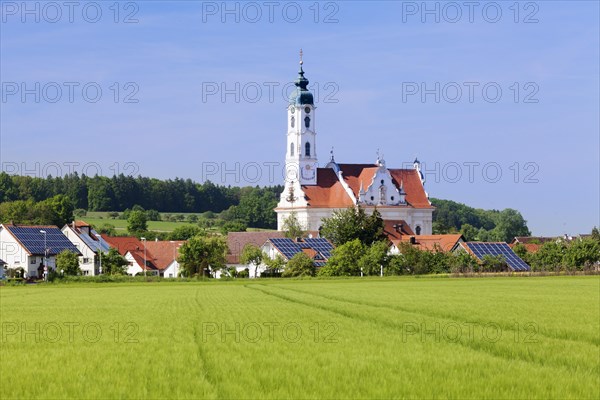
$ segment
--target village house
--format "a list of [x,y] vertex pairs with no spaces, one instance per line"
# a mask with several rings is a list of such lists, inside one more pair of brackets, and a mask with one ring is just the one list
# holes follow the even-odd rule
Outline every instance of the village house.
[[57,226],[46,225],[32,226],[9,224],[0,224],[0,257],[6,265],[7,269],[18,270],[22,278],[35,277],[42,278],[45,272],[56,269],[56,256],[66,249],[82,257],[82,253],[77,248],[62,232]]
[[106,241],[90,225],[83,221],[75,221],[70,224],[66,224],[61,230],[66,237],[70,240],[81,253],[79,266],[83,275],[90,276],[101,274],[98,256],[99,252],[106,253],[110,247]]

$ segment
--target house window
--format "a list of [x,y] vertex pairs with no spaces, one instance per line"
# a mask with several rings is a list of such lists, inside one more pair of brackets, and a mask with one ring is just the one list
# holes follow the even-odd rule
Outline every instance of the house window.
[[305,156],[310,157],[311,155],[311,148],[310,143],[307,142],[305,145]]
[[305,122],[305,127],[308,128],[310,127],[310,119],[307,115],[307,118],[306,116],[304,120]]
[[416,235],[420,235],[421,233],[421,227],[419,226],[417,226],[415,230],[416,234]]
[[169,273],[169,278],[173,278],[173,274],[171,273]]
[[290,146],[290,155],[293,156],[294,156],[294,143],[291,143]]
[[36,264],[36,257],[31,257],[30,262],[30,264]]
[[90,262],[90,258],[83,258],[83,261],[81,261],[85,264],[91,263]]
[[83,270],[83,275],[85,276],[89,275],[89,271],[87,270]]

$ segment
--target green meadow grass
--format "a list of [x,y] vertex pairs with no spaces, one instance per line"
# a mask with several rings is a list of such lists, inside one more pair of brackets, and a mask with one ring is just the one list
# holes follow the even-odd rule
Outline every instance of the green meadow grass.
[[274,398],[381,398],[596,399],[600,397],[600,277],[561,277],[439,279],[255,280],[126,284],[67,284],[0,288],[1,353],[0,368],[0,398]]
[[[188,225],[195,226],[199,226],[195,223],[183,222],[159,221],[148,221],[148,229],[150,230],[162,232],[170,232],[179,227]],[[82,217],[81,220],[93,225],[99,227],[105,224],[110,224],[114,226],[116,231],[125,232],[127,229],[127,220],[113,219],[106,219],[92,218]]]

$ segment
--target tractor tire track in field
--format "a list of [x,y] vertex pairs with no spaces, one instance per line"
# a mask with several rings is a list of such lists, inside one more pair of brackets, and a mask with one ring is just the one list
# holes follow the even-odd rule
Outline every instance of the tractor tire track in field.
[[197,306],[196,314],[199,316],[193,323],[193,335],[195,344],[196,344],[198,356],[201,362],[201,369],[200,373],[204,376],[205,380],[210,386],[212,390],[216,395],[216,398],[222,398],[221,394],[219,390],[220,386],[217,377],[210,372],[214,371],[209,361],[205,350],[202,344],[202,335],[199,331],[199,324],[202,320],[201,313],[204,307],[199,298],[199,288],[195,293],[194,299]]
[[[525,354],[518,353],[508,354],[501,352],[501,348],[493,343],[479,342],[466,340],[461,340],[454,342],[443,342],[449,345],[456,345],[506,361],[512,362],[516,359],[523,362],[541,367],[554,367],[568,370],[575,373],[580,373],[583,366],[574,359],[568,363],[560,362],[550,362],[546,359],[540,358],[539,360],[534,353],[529,352]],[[266,285],[258,284],[254,285],[245,285],[248,289],[257,290],[267,295],[279,298],[294,303],[326,311],[354,320],[361,320],[367,322],[372,322],[387,329],[403,333],[404,327],[392,320],[385,320],[369,315],[361,315],[355,312],[347,311],[338,309],[333,306],[328,306],[315,302],[305,301],[268,290]],[[278,286],[274,287],[283,291],[296,292],[305,295],[311,295],[315,297],[363,307],[380,308],[388,309],[393,311],[424,316],[435,319],[439,317],[413,311],[406,311],[378,305],[376,306],[348,301],[345,299],[337,299],[293,289],[283,289]],[[597,364],[593,369],[594,373],[597,373],[600,367]]]
[[[440,318],[454,321],[460,323],[466,323],[483,326],[490,323],[496,324],[504,331],[517,332],[513,324],[479,319],[466,320],[458,317],[452,314],[439,312],[425,312],[396,305],[388,305],[365,301],[359,301],[331,295],[326,295],[292,288],[273,285],[279,289],[315,296],[330,300],[371,307],[386,309],[430,317],[431,318]],[[600,336],[595,338],[590,338],[584,337],[577,339],[569,337],[567,333],[553,332],[548,332],[539,330],[535,333],[550,339],[567,341],[588,344],[596,346],[600,346]]]

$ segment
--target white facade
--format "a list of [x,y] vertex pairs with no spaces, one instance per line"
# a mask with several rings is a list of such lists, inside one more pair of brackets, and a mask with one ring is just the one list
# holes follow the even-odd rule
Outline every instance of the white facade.
[[[315,120],[315,108],[312,95],[307,88],[308,82],[301,67],[299,76],[295,84],[297,88],[291,97],[287,112],[286,173],[285,185],[276,210],[278,218],[278,230],[284,230],[284,221],[294,212],[304,230],[315,231],[321,227],[323,218],[330,217],[339,207],[309,204],[306,199],[306,194],[313,187],[326,190],[331,188],[318,181],[318,168]],[[404,182],[395,182],[382,157],[378,156],[376,163],[371,165],[349,165],[371,171],[376,169],[369,182],[360,180],[360,187],[351,188],[345,178],[344,172],[334,160],[332,151],[332,158],[325,168],[331,168],[339,183],[335,196],[345,193],[347,208],[353,205],[364,207],[369,214],[376,207],[384,220],[405,220],[415,233],[425,235],[432,233],[432,220],[433,208],[427,199],[427,194],[424,189],[424,177],[420,170],[420,163],[415,159],[414,170],[407,170],[412,173],[412,196],[417,192],[422,200],[417,206],[407,203]],[[396,174],[405,174],[397,170],[391,170]],[[338,201],[335,205],[345,204]]]
[[177,278],[179,275],[180,271],[180,267],[179,263],[175,260],[173,260],[164,271],[164,275],[163,273],[164,278]]
[[[42,277],[41,273],[38,274],[38,268],[44,264],[44,257],[41,255],[31,255],[12,235],[3,225],[0,225],[0,257],[6,264],[6,269],[15,269],[22,268],[26,274],[26,277]],[[49,268],[55,269],[56,259],[54,255],[49,255],[46,260]]]
[[79,267],[81,270],[83,275],[90,276],[96,275],[96,261],[97,253],[88,246],[73,229],[73,228],[66,224],[62,229],[63,234],[69,239],[82,254],[79,258]]

